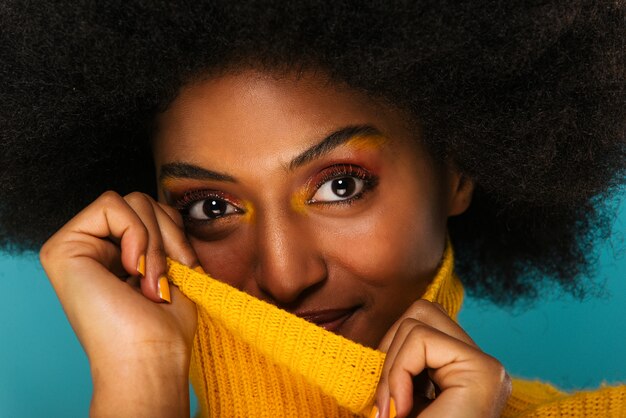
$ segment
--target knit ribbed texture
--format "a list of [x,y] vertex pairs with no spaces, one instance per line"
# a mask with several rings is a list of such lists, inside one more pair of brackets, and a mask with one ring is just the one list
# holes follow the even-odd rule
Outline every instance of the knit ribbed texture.
[[582,391],[569,394],[561,391],[548,384],[537,381],[529,381],[518,379],[513,379],[513,391],[501,418],[531,418],[564,417],[592,417],[615,418],[626,418],[626,385],[616,386],[604,386],[594,391]]
[[[174,261],[169,260],[169,279],[198,306],[198,325],[192,353],[190,376],[200,404],[200,417],[342,417],[367,416],[373,404],[375,392],[385,358],[384,353],[368,348],[325,330],[296,316],[203,274],[198,273]],[[504,418],[557,417],[626,417],[626,386],[568,395],[542,383],[514,380],[513,393],[503,414]],[[422,298],[441,304],[452,317],[456,318],[462,304],[463,288],[453,271],[453,251],[448,243],[438,271]]]

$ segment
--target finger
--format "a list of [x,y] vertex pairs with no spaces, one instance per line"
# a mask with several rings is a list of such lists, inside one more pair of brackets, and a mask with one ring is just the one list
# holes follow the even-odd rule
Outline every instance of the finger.
[[161,229],[161,233],[166,254],[171,258],[189,267],[194,268],[200,265],[198,258],[185,233],[183,227],[182,219],[179,212],[175,209],[169,206],[157,202],[153,202],[154,206],[154,210],[158,222]]
[[[142,282],[142,289],[147,296],[152,296],[156,290],[158,298],[171,301],[170,287],[164,274],[166,267],[166,256],[178,261],[192,268],[198,268],[199,262],[195,253],[184,232],[182,219],[179,213],[173,208],[155,201],[150,197],[139,192],[128,196],[132,206],[140,215],[150,233],[148,254],[153,256],[147,258],[148,267],[146,280]],[[150,249],[154,242],[154,252]]]
[[[392,396],[390,382],[390,374],[391,370],[397,361],[397,357],[406,343],[407,336],[412,332],[415,327],[428,327],[428,325],[409,317],[397,322],[394,337],[388,348],[387,352],[381,373],[380,381],[377,389],[376,402],[380,411],[380,416],[385,417],[389,416],[389,407]],[[407,407],[401,407],[409,402],[405,398],[410,398],[410,402],[408,406],[408,410],[412,408],[413,393],[419,389],[415,387],[413,378],[419,375],[422,370],[419,370],[413,375],[409,377],[408,385],[403,388],[411,396],[405,396],[402,393],[399,400],[394,397],[394,407],[398,407],[398,402],[400,402],[400,412]],[[416,383],[423,387],[419,388],[425,393],[421,394],[425,397],[427,388],[424,379],[428,377],[423,374],[424,378]]]
[[[115,298],[125,297],[129,286],[117,279],[122,275],[121,266],[127,275],[137,275],[137,265],[140,255],[145,253],[148,237],[145,227],[137,215],[128,205],[121,196],[114,192],[106,192],[75,216],[46,242],[40,252],[41,262],[73,326],[77,329],[91,326],[82,320],[90,315],[83,315],[86,306],[95,309],[96,303],[83,302],[100,300],[95,295],[116,295]],[[113,239],[120,243],[114,245]]]
[[[387,354],[381,375],[381,381],[378,388],[377,396],[379,407],[384,411],[389,401],[389,388],[387,384],[389,370],[396,360],[396,356],[409,334],[415,326],[424,326],[436,329],[473,347],[477,347],[475,343],[455,321],[450,318],[445,310],[440,304],[421,299],[413,303],[395,323],[385,335],[379,346],[379,350],[386,352]],[[424,398],[431,398],[435,387],[424,373],[421,378],[414,377],[408,389],[414,394]]]
[[440,313],[434,313],[432,322],[428,321],[426,323],[439,330],[470,345],[480,349],[476,343],[455,320],[451,318],[449,314],[443,306],[436,302],[430,302],[421,298],[421,301],[428,303],[439,310]]
[[[427,333],[431,330],[447,336],[471,347],[476,347],[473,342],[463,330],[447,316],[446,312],[431,303],[426,301],[418,301],[410,308],[401,320],[397,321],[394,327],[395,333],[392,341],[387,349],[387,353],[381,376],[381,383],[379,387],[378,399],[381,405],[389,403],[391,396],[391,369],[398,364],[400,353],[406,353],[407,345],[413,343],[417,332]],[[425,398],[432,397],[434,386],[426,374],[419,370],[413,370],[413,374],[405,377],[404,381],[407,385],[403,387],[400,399],[394,399],[400,411],[411,410],[412,402],[415,395]],[[404,408],[404,399],[411,400]],[[412,317],[425,318],[428,323]],[[418,328],[425,331],[417,331]],[[443,331],[437,327],[442,327]]]
[[[48,269],[62,268],[60,261],[84,257],[92,259],[108,269],[120,273],[120,263],[127,275],[136,275],[140,257],[144,254],[148,240],[148,233],[142,221],[118,193],[107,191],[73,218],[48,240],[42,248],[40,255],[43,265]],[[64,277],[63,275],[49,274],[54,283],[55,277]],[[120,243],[115,245],[113,241]]]
[[[406,416],[412,408],[413,399],[411,387],[412,377],[426,369],[430,369],[432,378],[443,392],[420,416],[477,416],[491,416],[490,412],[494,405],[494,397],[498,398],[503,370],[497,361],[476,348],[431,327],[421,324],[412,328],[395,354],[394,360],[388,372],[388,380],[389,396],[394,398],[399,416]],[[428,415],[423,415],[428,411]]]
[[131,275],[128,274],[122,263],[122,253],[121,249],[118,244],[111,243],[110,245],[106,245],[101,253],[102,254],[101,258],[102,262],[101,263],[112,273],[116,276],[121,279],[126,280],[130,277],[139,276],[138,270]]
[[129,206],[135,211],[143,223],[148,233],[148,241],[145,256],[145,275],[141,281],[141,288],[144,295],[155,302],[159,302],[163,301],[167,302],[171,301],[167,279],[162,279],[165,277],[166,263],[166,256],[160,227],[150,197],[142,193],[134,192],[124,197]]
[[433,418],[443,416],[454,418],[466,417],[471,418],[495,418],[500,417],[512,390],[511,380],[501,364],[496,360],[484,354],[485,360],[481,366],[468,368],[467,370],[455,370],[452,366],[444,368],[441,373],[435,370],[434,374],[440,374],[440,377],[433,377],[437,381],[447,380],[451,383],[441,383],[444,388],[439,396],[420,414],[420,418]]
[[[394,399],[396,408],[399,416],[405,416],[413,408],[413,377],[418,375],[425,370],[426,364],[423,348],[424,342],[420,338],[431,338],[434,332],[438,332],[426,324],[414,319],[406,318],[400,325],[396,333],[396,337],[390,346],[383,369],[386,377],[388,396]],[[411,354],[417,357],[411,359]]]
[[451,319],[446,311],[440,304],[421,299],[412,304],[394,324],[385,335],[381,341],[378,348],[380,351],[387,352],[391,343],[392,342],[399,327],[403,320],[409,318],[418,320],[426,324],[466,343],[473,346],[477,347],[476,343],[470,337],[455,321]]

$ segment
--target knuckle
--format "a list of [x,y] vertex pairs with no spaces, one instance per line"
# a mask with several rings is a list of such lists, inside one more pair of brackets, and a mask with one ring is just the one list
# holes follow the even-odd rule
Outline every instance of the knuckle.
[[83,257],[87,254],[99,256],[104,251],[102,246],[97,245],[95,240],[84,240],[76,239],[76,236],[71,234],[63,234],[49,240],[40,248],[39,257],[41,264],[49,279],[54,282],[55,277],[68,266],[71,260],[79,257]]
[[136,226],[134,228],[134,233],[138,234],[141,238],[146,239],[150,236],[149,230],[145,224],[141,222],[137,222]]
[[39,254],[39,258],[40,262],[44,268],[45,268],[49,261],[53,259],[54,257],[53,252],[55,247],[52,243],[52,239],[53,238],[49,239],[44,243],[40,249]]
[[485,354],[485,368],[488,372],[492,379],[492,385],[499,387],[504,388],[511,385],[511,380],[503,364],[495,358],[489,355]]
[[134,191],[124,196],[124,200],[130,204],[137,203],[142,204],[148,201],[148,196],[141,192]]
[[495,358],[493,356],[487,355],[488,360],[490,369],[494,374],[498,374],[505,373],[505,371],[504,367],[500,361],[499,361]]
[[436,312],[442,312],[448,315],[447,311],[438,303],[429,301],[425,299],[419,299],[413,303],[407,312],[411,316],[417,319],[425,317],[432,314]]
[[501,363],[496,361],[496,363],[493,367],[494,378],[495,377],[497,378],[498,382],[503,383],[508,380],[510,380],[507,373],[505,368]]
[[436,302],[432,301],[434,302],[431,302],[431,306],[436,309],[437,309],[443,313],[447,315],[448,315],[448,313],[444,307],[440,303]]
[[410,336],[413,340],[411,341],[425,340],[433,336],[432,329],[426,325],[421,323],[417,323],[410,331]]
[[397,390],[401,388],[403,384],[410,375],[405,366],[407,365],[396,362],[390,367],[387,379],[387,385],[391,391]]
[[399,332],[405,333],[412,332],[417,328],[421,328],[420,325],[424,325],[421,322],[414,318],[409,317],[407,318],[403,318],[400,323],[398,329]]
[[414,306],[419,307],[423,309],[428,309],[431,304],[433,303],[425,299],[417,299],[413,304]]
[[68,234],[61,231],[58,231],[50,237],[41,247],[39,253],[39,258],[40,262],[44,268],[48,265],[52,263],[62,257],[58,257],[67,255],[62,250],[64,242],[64,238]]
[[146,193],[142,192],[137,192],[141,197],[143,200],[151,204],[156,204],[155,198],[154,200],[153,197]]
[[114,204],[119,202],[121,198],[121,196],[116,192],[112,190],[108,190],[104,192],[103,192],[97,200],[101,203],[106,205],[109,204]]
[[161,241],[152,244],[150,248],[148,249],[147,253],[147,257],[160,258],[164,258],[165,256],[165,252]]
[[409,309],[411,316],[416,317],[416,318],[422,316],[429,308],[429,306],[430,302],[424,299],[419,299],[413,303]]
[[171,207],[166,205],[162,204],[159,203],[159,205],[164,211],[173,221],[178,227],[183,228],[184,225],[183,218],[180,212],[174,208]]
[[412,318],[404,318],[400,324],[398,330],[398,334],[406,336],[403,338],[414,340],[425,339],[429,337],[432,332],[432,328],[428,325],[416,319]]

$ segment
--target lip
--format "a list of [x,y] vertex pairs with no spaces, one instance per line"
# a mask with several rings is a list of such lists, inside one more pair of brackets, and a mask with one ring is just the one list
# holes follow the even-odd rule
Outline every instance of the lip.
[[308,321],[328,331],[335,332],[348,320],[357,309],[357,306],[345,309],[332,309],[298,312],[294,312],[295,315]]

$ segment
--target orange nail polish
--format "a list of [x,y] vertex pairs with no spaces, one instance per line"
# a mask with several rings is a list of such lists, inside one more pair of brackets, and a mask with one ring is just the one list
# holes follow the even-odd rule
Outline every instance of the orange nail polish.
[[206,273],[203,268],[199,265],[196,267],[192,269],[197,272],[202,274],[206,274]]
[[376,405],[374,405],[370,413],[369,418],[378,418],[379,416],[379,411]]
[[159,297],[164,301],[171,303],[170,291],[168,282],[167,277],[163,276],[159,277],[158,286]]
[[392,397],[390,398],[389,413],[389,418],[396,418],[397,414],[394,398]]
[[139,258],[138,260],[137,267],[137,271],[141,276],[145,276],[145,255],[142,254]]

